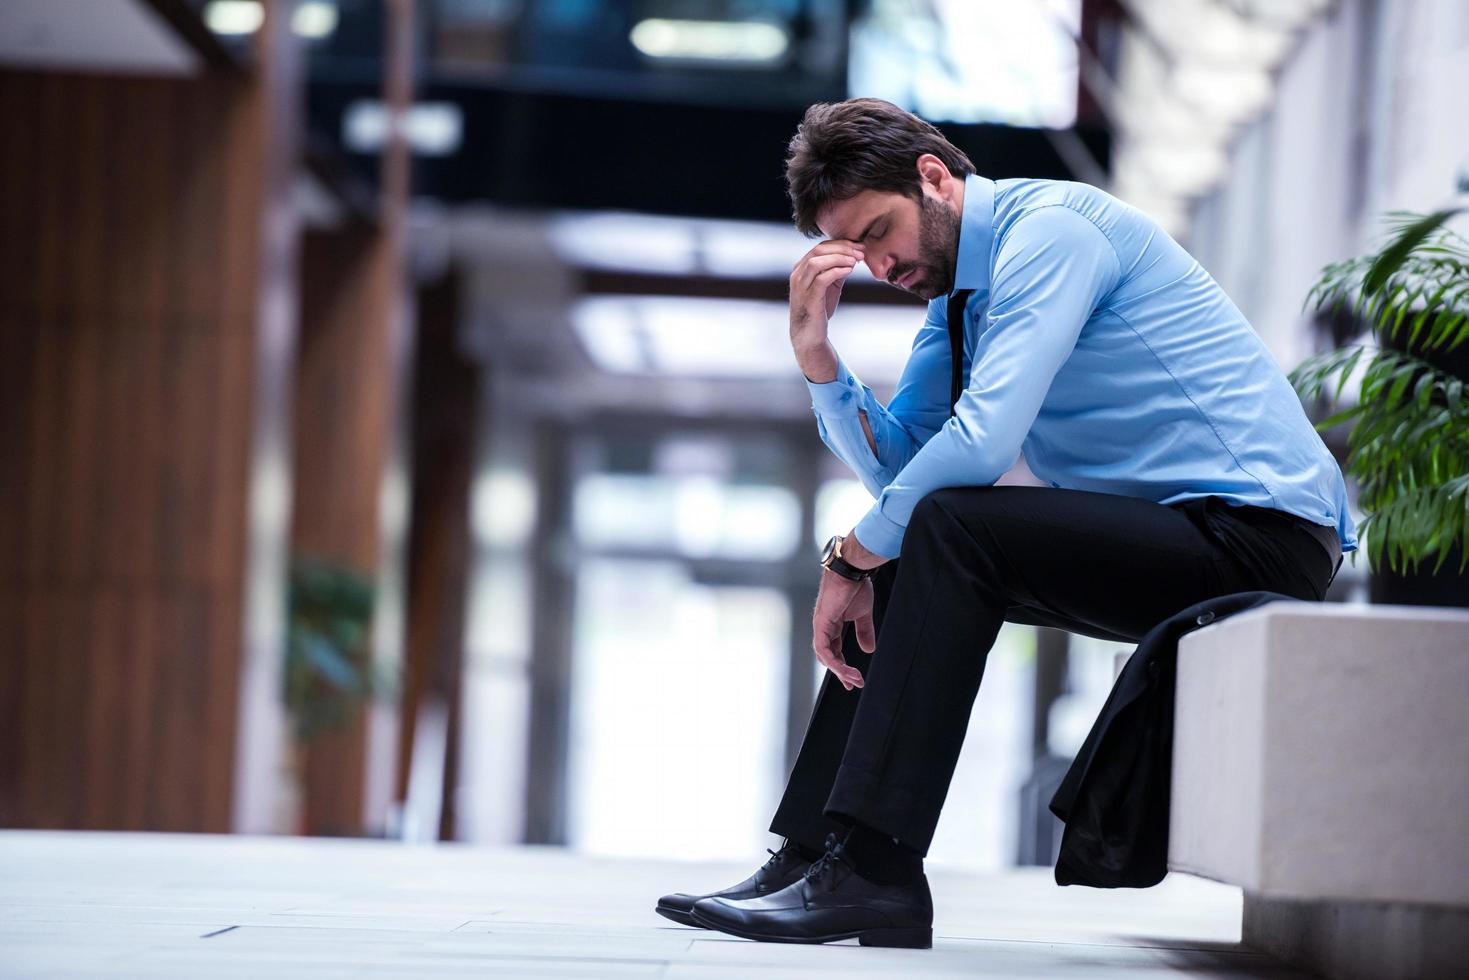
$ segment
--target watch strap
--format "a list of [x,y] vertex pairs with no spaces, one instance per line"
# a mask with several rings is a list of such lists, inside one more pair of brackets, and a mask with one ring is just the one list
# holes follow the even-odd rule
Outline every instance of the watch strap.
[[825,568],[842,577],[852,581],[862,581],[872,576],[872,570],[859,568],[851,564],[842,558],[839,553],[841,539],[839,535],[836,544],[831,553],[822,564]]

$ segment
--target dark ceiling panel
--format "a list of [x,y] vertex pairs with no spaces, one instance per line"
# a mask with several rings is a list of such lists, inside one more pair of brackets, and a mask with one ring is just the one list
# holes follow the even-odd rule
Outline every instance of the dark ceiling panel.
[[[464,118],[462,147],[452,157],[416,159],[413,193],[450,202],[485,201],[511,206],[595,210],[612,209],[676,215],[783,221],[789,218],[782,180],[784,148],[802,116],[799,108],[714,108],[665,102],[512,91],[486,86],[429,82],[419,94],[420,101],[449,101],[459,105]],[[1055,151],[1045,131],[1004,126],[942,124],[945,134],[971,156],[981,174],[994,178],[1018,176],[1069,179],[1073,176]],[[372,86],[316,80],[310,88],[310,111],[314,130],[339,137],[342,111],[354,100],[374,98]],[[1107,168],[1111,141],[1102,129],[1085,126],[1078,131],[1095,158]],[[346,154],[369,180],[375,168],[374,157]]]

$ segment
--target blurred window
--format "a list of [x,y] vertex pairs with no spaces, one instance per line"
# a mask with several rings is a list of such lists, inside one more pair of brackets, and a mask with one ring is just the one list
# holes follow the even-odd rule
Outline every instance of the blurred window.
[[792,614],[784,583],[801,537],[802,503],[788,484],[789,453],[778,438],[693,431],[589,436],[576,445],[571,517],[577,555],[568,784],[567,842],[595,854],[745,859],[768,843],[764,829],[783,781]]
[[725,482],[716,477],[699,475],[636,475],[599,473],[584,477],[576,487],[573,507],[575,531],[581,544],[596,549],[670,552],[689,558],[717,558],[778,561],[788,557],[797,545],[801,509],[796,495],[785,487]]
[[909,0],[872,0],[868,14],[853,24],[849,76],[850,95],[885,98],[930,120],[965,123],[996,122],[1020,126],[1067,128],[1075,123],[1078,85],[1078,59],[1075,39],[1080,25],[1080,0],[933,0],[932,16],[917,16]]
[[776,589],[699,585],[679,562],[591,559],[578,570],[570,746],[568,844],[585,852],[614,855],[746,860],[768,844],[767,824],[782,784],[790,609],[784,595]]
[[[789,349],[789,307],[785,302],[718,298],[629,295],[586,297],[575,302],[572,311],[573,328],[591,359],[601,369],[616,373],[725,378],[783,377],[799,379]],[[845,363],[869,385],[895,383],[923,320],[923,311],[917,306],[854,304],[839,309],[840,344]]]
[[874,503],[873,498],[859,480],[848,478],[828,480],[819,487],[815,503],[814,544],[820,548],[833,534],[846,534],[865,516]]

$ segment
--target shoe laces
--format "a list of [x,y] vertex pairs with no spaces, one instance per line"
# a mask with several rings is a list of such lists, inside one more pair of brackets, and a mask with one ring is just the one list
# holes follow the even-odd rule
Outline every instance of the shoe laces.
[[766,849],[770,857],[761,870],[768,870],[779,863],[786,859],[787,853],[795,849],[798,846],[787,838],[779,849]]
[[804,877],[813,887],[826,883],[828,888],[833,887],[846,876],[837,872],[844,866],[848,874],[855,873],[855,867],[847,852],[844,842],[839,842],[835,833],[829,833],[825,840],[825,850],[822,857],[815,862],[806,870]]

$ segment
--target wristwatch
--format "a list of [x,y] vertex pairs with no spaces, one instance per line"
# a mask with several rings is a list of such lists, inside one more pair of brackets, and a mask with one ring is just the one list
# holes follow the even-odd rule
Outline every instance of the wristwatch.
[[842,577],[852,581],[860,582],[870,577],[873,573],[873,569],[862,569],[852,565],[841,557],[841,546],[844,540],[843,535],[833,535],[824,547],[821,558],[821,565],[825,568]]

